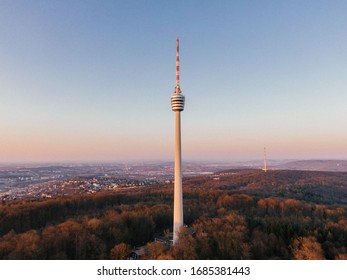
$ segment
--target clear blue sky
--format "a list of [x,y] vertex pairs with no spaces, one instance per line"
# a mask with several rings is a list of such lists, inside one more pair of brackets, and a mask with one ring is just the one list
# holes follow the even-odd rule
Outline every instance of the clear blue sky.
[[245,1],[201,1],[130,1],[88,1],[0,0],[0,161],[57,160],[78,160],[173,159],[174,114],[171,110],[170,99],[175,83],[175,38],[180,36],[181,87],[186,99],[186,107],[182,114],[183,128],[183,159],[224,160],[257,159],[262,157],[263,145],[267,145],[269,158],[347,158],[347,1]]

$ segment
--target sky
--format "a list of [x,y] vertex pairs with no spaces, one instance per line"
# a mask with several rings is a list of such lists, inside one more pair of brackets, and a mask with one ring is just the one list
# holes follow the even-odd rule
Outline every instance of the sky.
[[110,161],[133,160],[173,160],[174,138],[174,114],[171,110],[170,100],[175,84],[175,38],[180,37],[181,89],[186,98],[185,109],[182,113],[182,148],[183,160],[221,160],[226,161],[260,159],[266,144],[269,159],[347,159],[347,1],[329,0],[252,1],[244,0],[175,0],[131,0],[127,1],[85,0],[0,0],[0,162],[15,161]]

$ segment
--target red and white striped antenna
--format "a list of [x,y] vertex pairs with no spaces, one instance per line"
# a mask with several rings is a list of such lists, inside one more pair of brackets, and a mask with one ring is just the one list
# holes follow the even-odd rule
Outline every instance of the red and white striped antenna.
[[180,68],[179,61],[180,63],[179,58],[179,39],[177,36],[176,43],[176,85],[175,90],[176,94],[180,94],[181,92],[179,83],[180,81]]

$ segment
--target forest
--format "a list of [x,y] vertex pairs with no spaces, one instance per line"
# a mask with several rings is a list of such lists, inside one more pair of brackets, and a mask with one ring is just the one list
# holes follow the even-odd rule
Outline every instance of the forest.
[[165,242],[157,241],[169,237],[172,230],[173,194],[173,185],[169,184],[125,190],[106,191],[93,194],[66,196],[38,200],[28,199],[0,202],[0,259],[128,259],[134,248],[141,246],[147,252],[141,257],[147,259],[317,259],[347,259],[347,173],[337,172],[288,171],[284,170],[264,172],[260,170],[227,170],[210,175],[198,176],[184,179],[184,221],[187,227],[182,227],[178,244],[170,247]]

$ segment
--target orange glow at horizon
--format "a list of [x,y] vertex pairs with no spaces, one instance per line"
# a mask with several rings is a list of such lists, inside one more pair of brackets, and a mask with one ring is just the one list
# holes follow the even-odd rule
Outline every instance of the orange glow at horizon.
[[[71,131],[46,134],[39,134],[38,131],[4,134],[0,136],[0,161],[55,161],[74,160],[78,161],[109,160],[134,160],[139,159],[150,160],[162,159],[169,160],[173,159],[172,134],[165,132],[158,134],[140,132],[121,135],[103,135],[98,131],[94,132]],[[251,134],[233,137],[225,133],[221,135],[206,132],[192,135],[187,130],[182,140],[183,161],[191,159],[212,160],[258,159],[263,157],[263,142],[267,145],[269,159],[281,158],[285,159],[298,158],[347,158],[347,137],[339,137],[335,134],[325,135],[292,135],[286,138],[266,137],[259,136],[258,138]]]

